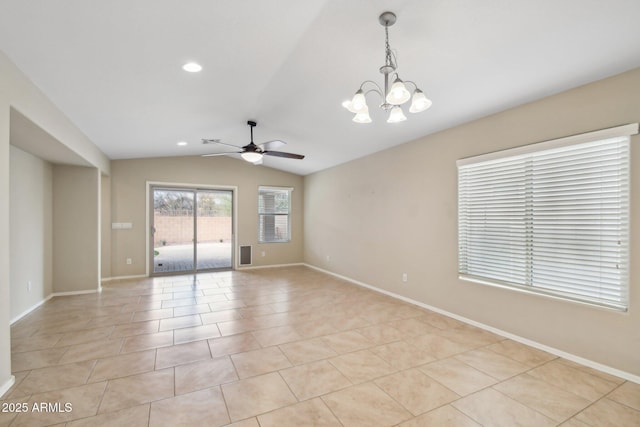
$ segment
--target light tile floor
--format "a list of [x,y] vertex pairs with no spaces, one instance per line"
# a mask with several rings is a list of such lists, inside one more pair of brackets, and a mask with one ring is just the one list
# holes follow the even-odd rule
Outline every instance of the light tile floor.
[[[296,267],[154,278],[105,284],[103,293],[54,298],[12,326],[12,364],[17,383],[3,396],[0,426],[221,426],[231,424],[238,427],[295,426],[556,426],[640,426],[640,386],[579,365],[432,312],[408,304],[303,267]],[[61,403],[45,412],[33,412],[33,404]],[[64,403],[70,403],[72,411],[64,411]],[[15,411],[26,406],[27,412]]]

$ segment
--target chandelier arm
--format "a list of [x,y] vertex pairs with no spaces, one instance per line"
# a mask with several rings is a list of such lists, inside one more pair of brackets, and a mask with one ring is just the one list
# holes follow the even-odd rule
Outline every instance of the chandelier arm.
[[360,86],[360,90],[363,90],[365,84],[370,83],[374,85],[375,87],[375,89],[371,89],[367,91],[367,93],[371,91],[377,91],[378,93],[382,93],[380,86],[375,82],[371,80],[365,80]]
[[384,99],[385,95],[380,86],[375,82],[370,80],[366,80],[361,84],[360,89],[361,91],[365,85],[365,84],[369,83],[375,86],[374,88],[371,88],[367,90],[367,91],[363,93],[366,95],[372,92],[373,92],[377,93],[380,97]]
[[413,85],[414,86],[414,90],[418,90],[419,89],[416,83],[412,81],[405,80],[403,81],[405,84],[409,83]]
[[382,93],[379,89],[375,89],[376,88],[372,89],[370,89],[364,93],[366,94],[364,95],[370,94],[368,93],[374,92],[378,94],[379,96],[383,97]]

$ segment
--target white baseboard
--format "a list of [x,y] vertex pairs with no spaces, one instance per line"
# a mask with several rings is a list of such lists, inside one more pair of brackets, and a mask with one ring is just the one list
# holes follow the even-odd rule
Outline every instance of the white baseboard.
[[53,294],[49,294],[48,296],[39,302],[35,304],[29,308],[12,319],[10,321],[10,325],[12,325],[19,320],[38,308],[54,296]]
[[38,308],[49,300],[54,297],[61,296],[67,296],[87,294],[99,292],[102,290],[100,288],[95,290],[74,291],[66,292],[55,292],[50,294],[45,298],[10,320],[10,325],[12,325],[19,320],[32,312]]
[[[307,264],[301,263],[290,263],[288,264],[280,264],[257,266],[238,266],[230,271],[237,271],[257,269],[272,268],[280,268],[296,266],[304,266]],[[100,279],[102,283],[121,280],[125,280],[145,278],[151,277],[143,273],[143,275],[120,276],[104,278]],[[196,274],[201,273],[205,274],[210,271],[199,271],[194,273]],[[184,272],[184,274],[195,274],[191,271],[187,272]],[[181,272],[176,272],[178,276]],[[166,277],[164,276],[158,276],[161,277]]]
[[480,328],[512,340],[555,355],[574,362],[635,383],[640,384],[640,376],[624,371],[572,354],[563,351],[528,339],[458,315],[412,299],[356,280],[304,262],[305,266],[352,283],[406,302],[441,314]]
[[79,295],[95,293],[100,292],[100,290],[99,289],[96,289],[92,290],[73,291],[63,292],[55,292],[50,295],[50,297],[67,296]]
[[140,275],[119,276],[104,278],[100,279],[102,283],[107,282],[121,280],[137,279],[141,278],[145,278],[149,277],[145,274]]
[[0,399],[15,383],[15,376],[11,375],[7,381],[5,381],[5,383],[0,386]]
[[307,264],[303,263],[290,263],[288,264],[276,264],[272,265],[254,266],[245,266],[239,267],[235,270],[237,271],[250,270],[258,269],[275,268],[281,268],[297,266],[307,266]]

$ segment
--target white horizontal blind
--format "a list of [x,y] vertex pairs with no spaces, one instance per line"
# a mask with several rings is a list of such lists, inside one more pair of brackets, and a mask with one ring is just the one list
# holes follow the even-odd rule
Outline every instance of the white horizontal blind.
[[476,162],[466,159],[458,166],[459,252],[459,272],[462,278],[526,290],[622,310],[626,310],[628,303],[629,160],[629,136],[622,136],[537,151],[529,148],[526,153]]
[[292,188],[268,187],[259,187],[258,208],[258,212],[259,222],[258,226],[259,230],[259,242],[263,243],[284,242],[290,241],[290,208],[291,204],[290,197]]
[[459,272],[485,278],[495,279],[507,283],[526,283],[527,263],[526,185],[527,181],[525,159],[516,158],[489,162],[459,169],[459,240],[460,244],[459,263]]

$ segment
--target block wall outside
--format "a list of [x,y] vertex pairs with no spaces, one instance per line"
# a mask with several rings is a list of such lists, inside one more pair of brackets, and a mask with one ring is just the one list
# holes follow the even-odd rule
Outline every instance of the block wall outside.
[[[187,243],[192,242],[193,236],[193,216],[165,216],[156,214],[154,217],[154,226],[156,230],[154,237],[154,243],[155,247],[172,244]],[[197,221],[198,241],[202,243],[209,242],[227,242],[231,241],[232,235],[232,217],[214,217],[200,216]]]

